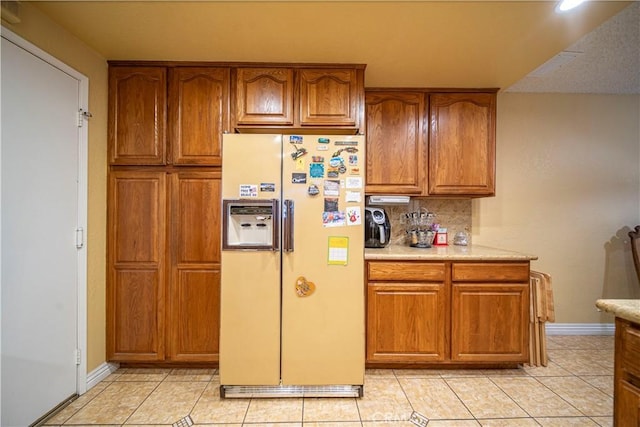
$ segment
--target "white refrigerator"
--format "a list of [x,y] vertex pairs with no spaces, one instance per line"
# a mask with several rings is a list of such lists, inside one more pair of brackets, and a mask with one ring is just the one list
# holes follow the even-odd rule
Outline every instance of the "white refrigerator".
[[228,134],[223,138],[222,198],[222,230],[220,371],[221,397],[361,396],[363,392],[365,349],[364,266],[364,185],[365,149],[363,136]]

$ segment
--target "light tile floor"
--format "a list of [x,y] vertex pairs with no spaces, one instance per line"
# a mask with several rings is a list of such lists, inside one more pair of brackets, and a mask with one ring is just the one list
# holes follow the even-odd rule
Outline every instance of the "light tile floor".
[[414,412],[426,418],[428,427],[505,426],[612,426],[614,345],[613,336],[548,336],[549,363],[547,367],[524,366],[518,369],[494,370],[398,370],[367,370],[365,377],[365,397],[359,398],[220,399],[217,369],[120,369],[46,421],[47,426],[123,425],[128,426],[170,426],[189,416],[195,425],[230,426],[262,426],[411,427],[417,424],[409,420]]

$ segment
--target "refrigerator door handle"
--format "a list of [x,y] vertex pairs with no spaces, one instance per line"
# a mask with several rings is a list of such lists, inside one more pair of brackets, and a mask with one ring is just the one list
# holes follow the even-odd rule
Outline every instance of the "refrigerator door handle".
[[294,250],[294,201],[289,199],[284,200],[283,213],[283,251],[288,252],[293,252]]
[[273,241],[272,250],[275,252],[280,250],[279,246],[280,246],[279,232],[278,227],[278,223],[277,218],[278,220],[280,214],[279,211],[280,206],[279,199],[273,199],[272,202],[273,221],[272,234],[272,243]]

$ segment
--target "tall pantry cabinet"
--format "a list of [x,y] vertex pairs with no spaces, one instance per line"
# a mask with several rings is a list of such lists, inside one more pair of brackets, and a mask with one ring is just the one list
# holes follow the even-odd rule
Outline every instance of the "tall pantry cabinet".
[[109,136],[108,242],[107,319],[107,359],[111,361],[138,362],[214,362],[218,360],[220,271],[219,227],[221,144],[222,133],[229,129],[229,68],[119,66],[111,64],[109,74]]
[[164,329],[166,258],[166,216],[167,176],[164,171],[149,171],[140,168],[131,170],[111,170],[109,174],[108,203],[108,236],[107,325],[107,360],[153,361],[164,359]]
[[108,216],[107,339],[107,360],[134,363],[205,363],[218,361],[220,299],[220,236],[222,136],[225,132],[238,131],[357,133],[364,120],[364,64],[280,64],[111,61],[109,71],[108,157],[109,161]]

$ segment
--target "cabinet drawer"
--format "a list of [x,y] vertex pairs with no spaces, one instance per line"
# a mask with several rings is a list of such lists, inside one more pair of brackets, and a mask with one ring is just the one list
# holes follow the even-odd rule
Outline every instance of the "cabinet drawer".
[[485,282],[494,281],[529,281],[529,263],[454,263],[452,269],[452,281],[481,281]]
[[368,280],[383,280],[392,281],[396,280],[409,281],[443,281],[445,278],[445,263],[440,263],[403,262],[368,262]]
[[627,325],[624,329],[622,343],[623,341],[622,356],[622,368],[626,371],[639,378],[640,378],[640,329]]

